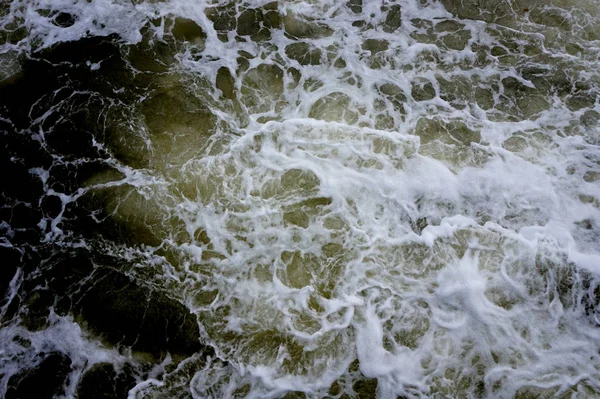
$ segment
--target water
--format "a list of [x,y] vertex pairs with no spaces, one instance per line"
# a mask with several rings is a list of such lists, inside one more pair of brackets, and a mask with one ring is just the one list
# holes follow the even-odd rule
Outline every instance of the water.
[[0,122],[2,130],[2,274],[0,390],[6,397],[73,397],[316,398],[391,398],[594,397],[600,395],[600,96],[600,11],[592,0],[292,1],[17,1],[0,7]]

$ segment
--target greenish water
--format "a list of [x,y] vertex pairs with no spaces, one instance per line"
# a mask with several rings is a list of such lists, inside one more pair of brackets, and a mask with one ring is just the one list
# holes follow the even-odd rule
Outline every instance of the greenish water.
[[113,0],[73,1],[15,1],[0,6],[0,102],[1,156],[0,249],[6,265],[1,268],[0,339],[0,391],[5,397],[256,398],[398,398],[594,397],[600,394],[599,316],[600,230],[600,16],[593,0],[292,1],[130,2]]

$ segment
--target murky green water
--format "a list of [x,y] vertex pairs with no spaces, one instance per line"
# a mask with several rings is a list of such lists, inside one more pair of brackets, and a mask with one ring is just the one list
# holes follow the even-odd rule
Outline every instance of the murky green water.
[[74,1],[15,1],[0,6],[0,128],[2,132],[1,252],[6,264],[1,269],[0,390],[6,397],[401,398],[593,397],[600,394],[599,316],[600,230],[600,13],[592,0],[293,1],[129,2],[113,0]]

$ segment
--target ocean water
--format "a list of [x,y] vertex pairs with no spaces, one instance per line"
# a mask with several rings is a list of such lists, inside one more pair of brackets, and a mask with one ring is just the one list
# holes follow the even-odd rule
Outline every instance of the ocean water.
[[600,398],[600,8],[595,0],[309,0],[301,1],[15,0],[0,4],[0,116],[2,177],[0,192],[0,395],[9,398],[97,398]]

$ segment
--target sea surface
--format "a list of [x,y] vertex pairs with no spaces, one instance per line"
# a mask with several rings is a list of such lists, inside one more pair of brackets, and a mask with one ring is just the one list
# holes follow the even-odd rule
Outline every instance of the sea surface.
[[0,396],[8,398],[380,398],[600,398],[600,3],[596,0],[167,0],[7,0],[0,2]]

